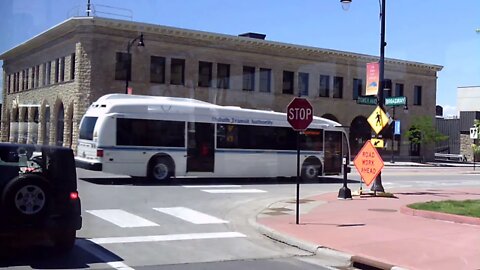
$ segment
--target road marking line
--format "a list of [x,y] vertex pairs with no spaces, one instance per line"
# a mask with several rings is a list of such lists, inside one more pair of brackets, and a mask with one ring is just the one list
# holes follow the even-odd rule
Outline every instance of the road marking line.
[[153,208],[154,210],[173,216],[189,222],[195,224],[215,224],[228,223],[228,221],[217,218],[188,208],[182,207],[174,207],[170,208]]
[[91,241],[97,244],[110,244],[129,243],[152,242],[180,241],[187,240],[194,240],[211,239],[234,238],[243,238],[247,236],[237,232],[219,232],[217,233],[201,233],[181,234],[159,235],[142,236],[124,237],[93,238],[89,239]]
[[101,261],[107,264],[111,267],[115,269],[122,270],[134,270],[136,269],[130,267],[124,263],[120,261],[117,260],[120,259],[114,255],[116,254],[110,253],[105,249],[99,246],[98,246],[94,243],[84,239],[77,239],[75,244],[80,248],[89,253],[97,258]]
[[267,191],[256,189],[203,189],[202,191],[210,193],[222,194],[235,193],[241,194],[242,193],[263,193],[267,192]]
[[105,209],[103,210],[87,210],[86,212],[96,216],[120,227],[125,228],[143,227],[160,226],[153,222],[120,209]]
[[239,188],[243,186],[239,185],[184,185],[181,187],[188,188]]

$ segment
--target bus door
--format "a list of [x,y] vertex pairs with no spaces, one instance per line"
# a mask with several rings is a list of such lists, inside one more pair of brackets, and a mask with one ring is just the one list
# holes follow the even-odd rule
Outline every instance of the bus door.
[[214,124],[206,123],[200,123],[188,122],[187,155],[187,172],[214,172]]
[[342,171],[342,141],[343,133],[340,131],[331,131],[325,130],[324,133],[324,174],[340,174]]

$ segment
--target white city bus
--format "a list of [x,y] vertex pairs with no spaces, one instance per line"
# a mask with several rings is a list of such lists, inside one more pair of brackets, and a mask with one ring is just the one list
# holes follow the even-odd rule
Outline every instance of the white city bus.
[[[185,176],[216,177],[290,177],[296,175],[296,134],[289,125],[285,113],[247,109],[229,106],[222,106],[187,98],[161,97],[115,94],[110,94],[100,98],[89,107],[81,122],[76,160],[77,166],[86,169],[133,176],[148,177],[156,181],[166,181],[172,177]],[[349,155],[349,146],[346,133],[339,123],[315,116],[313,122],[300,138],[302,175],[303,179],[314,179],[323,174],[340,174],[342,170],[342,158]]]

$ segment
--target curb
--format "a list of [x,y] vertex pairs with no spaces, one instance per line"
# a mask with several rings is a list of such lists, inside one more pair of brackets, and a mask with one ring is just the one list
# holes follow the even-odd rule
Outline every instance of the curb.
[[249,223],[258,231],[265,236],[274,240],[297,248],[311,253],[316,254],[317,250],[323,246],[299,240],[295,238],[291,237],[287,235],[284,235],[264,225],[258,223],[252,218]]
[[248,219],[251,226],[252,226],[263,235],[273,240],[311,253],[314,255],[319,255],[335,259],[341,261],[350,262],[349,266],[358,267],[367,267],[364,269],[397,270],[408,270],[408,269],[366,257],[357,255],[353,255],[324,246],[301,240],[281,233],[257,222],[256,217]]
[[309,252],[315,255],[321,255],[343,261],[347,261],[350,262],[350,266],[368,269],[393,270],[409,270],[406,268],[387,263],[363,256],[353,255],[340,251],[335,250],[328,247],[323,246],[300,240],[296,238],[286,235],[284,235],[264,225],[258,223],[254,220],[250,218],[250,224],[258,230],[262,234],[269,238],[287,245]]
[[480,218],[470,217],[458,215],[437,212],[425,210],[412,209],[405,205],[400,208],[400,212],[407,215],[416,216],[431,219],[446,221],[457,223],[467,224],[480,226]]

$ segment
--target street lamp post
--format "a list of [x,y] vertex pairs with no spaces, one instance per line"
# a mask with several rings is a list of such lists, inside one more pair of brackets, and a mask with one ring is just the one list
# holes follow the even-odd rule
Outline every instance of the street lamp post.
[[[132,40],[128,42],[127,47],[127,55],[130,55],[130,52],[131,48],[136,41],[138,40],[137,46],[139,47],[143,47],[145,46],[144,42],[143,33],[141,33],[141,34]],[[128,67],[127,68],[127,72],[125,82],[125,94],[128,94],[129,80],[130,80],[132,63],[131,60],[132,59],[130,56],[130,62]]]
[[[381,27],[380,49],[379,70],[379,86],[377,94],[377,102],[379,107],[383,110],[384,98],[383,88],[384,86],[384,58],[386,42],[385,41],[385,18],[386,14],[385,12],[386,0],[379,0],[380,7]],[[382,184],[381,176],[381,172],[380,172],[374,182],[371,190],[375,192],[385,192]],[[353,1],[351,0],[340,0],[343,6],[348,5]]]

